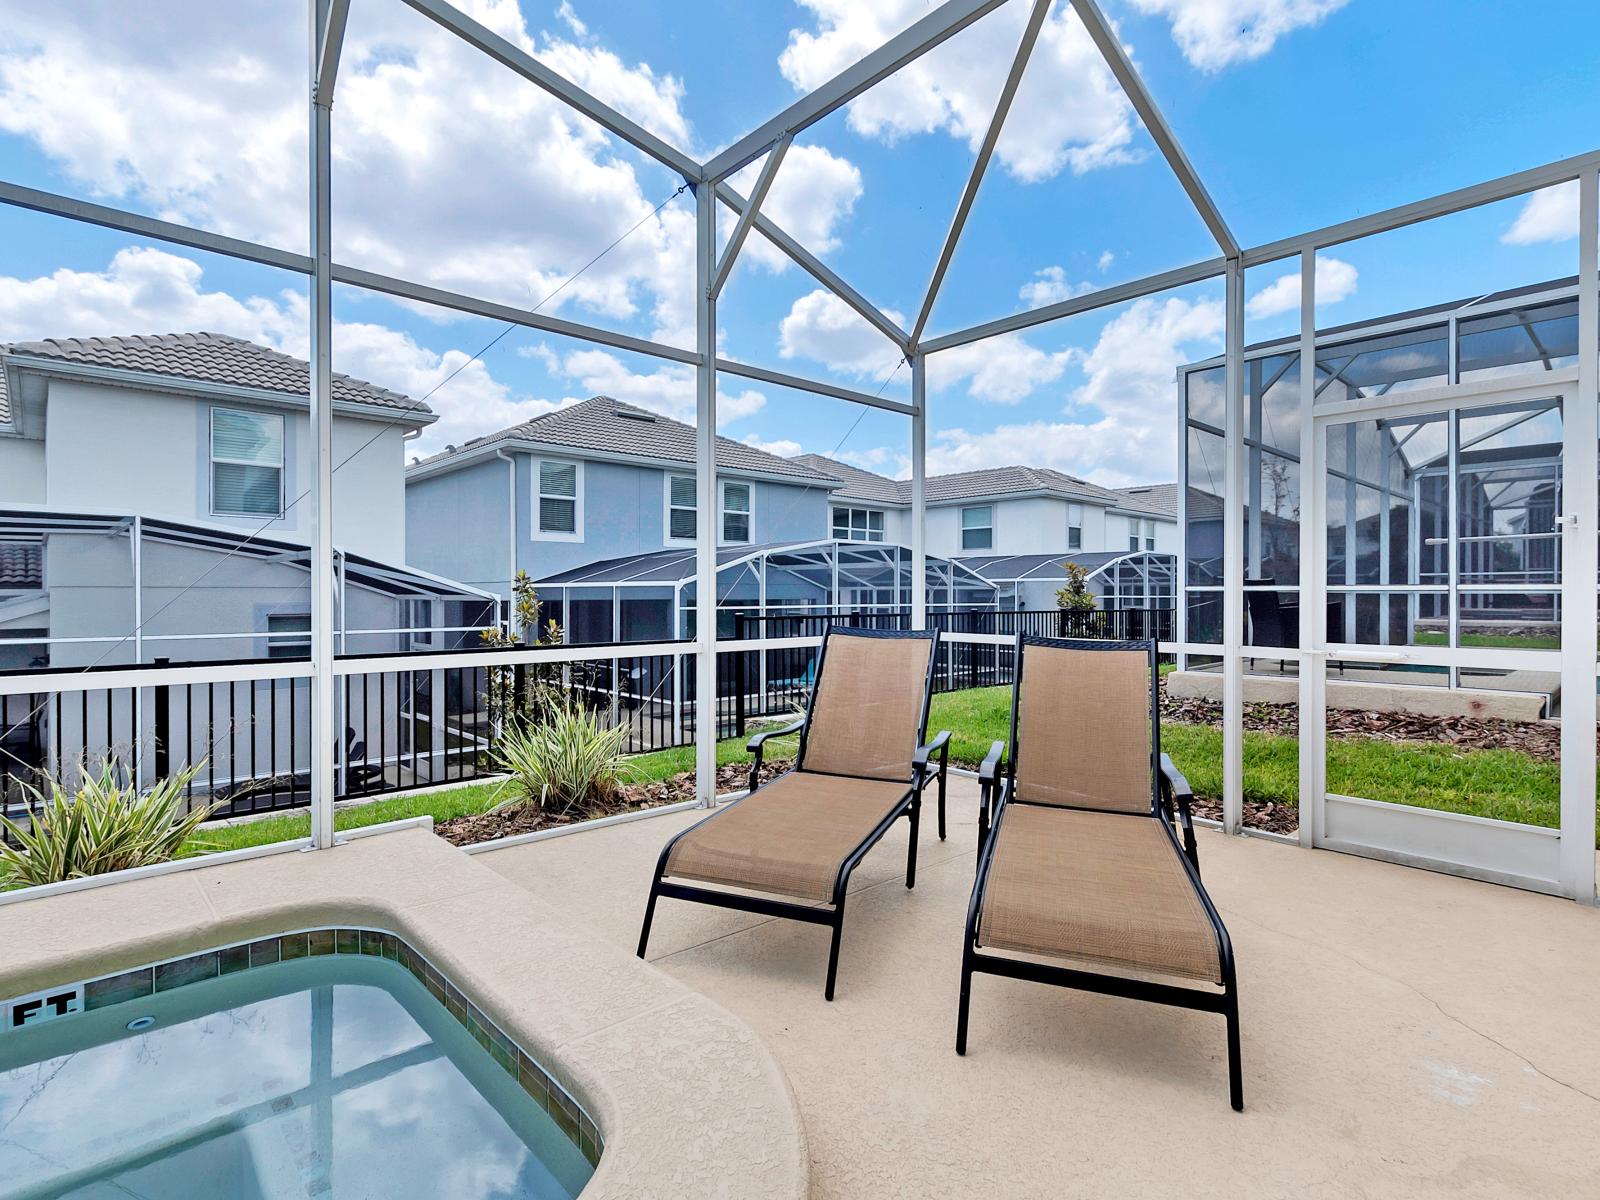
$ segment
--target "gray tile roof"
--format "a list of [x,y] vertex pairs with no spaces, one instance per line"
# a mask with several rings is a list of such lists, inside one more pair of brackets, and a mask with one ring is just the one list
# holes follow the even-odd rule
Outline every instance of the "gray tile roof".
[[37,589],[43,587],[43,543],[38,541],[26,541],[22,542],[0,541],[0,587],[11,588]]
[[1178,496],[1179,484],[1173,483],[1140,485],[1115,489],[1120,494],[1127,498],[1126,507],[1139,507],[1159,513],[1175,521],[1178,514]]
[[[1150,485],[1153,489],[1167,488],[1173,493],[1166,505],[1160,499],[1138,495],[1139,489],[1109,489],[1053,469],[1010,466],[927,477],[926,498],[929,503],[1043,492],[1058,495],[1070,501],[1092,503],[1176,519],[1175,485]],[[833,494],[838,499],[857,499],[865,502],[910,504],[911,484],[906,480],[897,481],[820,455],[803,455],[791,460],[844,481],[845,486]]]
[[[192,381],[253,388],[303,398],[309,395],[309,365],[305,361],[234,336],[208,332],[60,339],[13,343],[0,348],[0,355],[19,355]],[[331,379],[334,400],[429,415],[429,407],[400,393],[336,372]]]
[[901,484],[892,479],[822,455],[805,453],[790,460],[818,473],[827,475],[844,482],[846,486],[833,494],[839,498],[858,499],[898,505],[909,502],[909,484],[905,485],[908,494],[903,498],[900,493]]
[[[520,441],[626,457],[673,461],[692,465],[696,459],[694,427],[650,411],[602,395],[580,403],[563,408],[423,459],[415,467],[432,466],[467,452],[505,441]],[[716,457],[719,467],[793,478],[797,481],[832,487],[837,479],[790,460],[725,437],[716,438]]]

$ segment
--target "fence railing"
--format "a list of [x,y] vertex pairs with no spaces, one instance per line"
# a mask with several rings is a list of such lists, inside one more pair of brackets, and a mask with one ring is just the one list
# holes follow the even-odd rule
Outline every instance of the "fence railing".
[[[49,778],[72,787],[84,767],[112,761],[126,777],[147,784],[198,763],[190,797],[223,818],[305,808],[311,799],[310,680],[308,663],[274,662],[171,664],[132,669],[127,685],[75,686],[66,671],[32,673],[27,688],[0,690],[0,804],[13,819],[28,813],[30,790]],[[542,683],[602,714],[626,731],[627,754],[693,745],[696,732],[696,663],[692,642],[656,643],[648,653],[632,653],[626,645],[576,646],[491,652],[472,650],[425,654],[396,667],[397,656],[344,656],[336,662],[336,800],[364,798],[494,776],[493,743],[507,721],[528,714],[533,684]],[[910,614],[883,611],[739,615],[735,641],[717,653],[717,737],[744,735],[754,719],[791,715],[803,707],[815,676],[820,637],[831,623],[866,628],[907,628]],[[932,613],[928,619],[943,635],[934,682],[940,692],[1010,683],[1014,653],[1005,640],[1020,632],[1083,637],[1168,637],[1171,611],[1127,610],[1089,613],[964,611]]]

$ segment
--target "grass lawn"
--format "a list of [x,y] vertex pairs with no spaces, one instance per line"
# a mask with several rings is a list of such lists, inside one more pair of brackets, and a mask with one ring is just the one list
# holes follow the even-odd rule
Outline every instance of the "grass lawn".
[[[1359,739],[1329,739],[1328,789],[1347,795],[1553,827],[1559,825],[1559,765],[1509,750],[1461,750],[1442,744],[1396,743]],[[976,767],[994,741],[1008,737],[1010,688],[997,686],[935,696],[929,730],[951,729],[951,761]],[[508,798],[507,786],[499,780],[457,789],[389,798],[338,811],[334,823],[341,830],[431,813],[437,821],[484,810]],[[1245,799],[1294,806],[1298,797],[1298,742],[1290,736],[1245,732]],[[1161,743],[1201,797],[1221,795],[1222,733],[1211,727],[1164,722]],[[310,816],[301,813],[230,826],[206,828],[200,836],[207,849],[226,850],[307,836]],[[684,747],[629,758],[630,778],[642,782],[666,778],[693,768],[694,748]],[[718,765],[748,761],[744,739],[727,739],[718,744]],[[793,754],[795,738],[769,744],[767,758],[778,759]]]
[[[1560,640],[1559,635],[1534,635],[1524,636],[1466,633],[1460,636],[1460,646],[1466,647],[1560,650]],[[1446,645],[1447,633],[1423,630],[1414,632],[1414,645],[1441,646]]]

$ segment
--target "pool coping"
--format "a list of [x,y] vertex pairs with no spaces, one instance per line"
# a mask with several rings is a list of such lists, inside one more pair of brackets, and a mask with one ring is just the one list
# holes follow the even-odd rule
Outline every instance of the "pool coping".
[[22,997],[56,985],[90,980],[312,929],[364,930],[405,942],[467,1001],[528,1058],[584,1114],[605,1148],[583,1197],[767,1197],[798,1200],[810,1193],[810,1163],[804,1128],[786,1077],[755,1033],[721,1007],[624,952],[570,927],[553,909],[424,829],[404,829],[323,850],[255,858],[30,899],[0,907],[0,997]]

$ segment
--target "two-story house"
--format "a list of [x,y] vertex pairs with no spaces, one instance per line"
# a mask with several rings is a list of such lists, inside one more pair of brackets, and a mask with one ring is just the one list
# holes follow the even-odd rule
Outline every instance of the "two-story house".
[[[506,596],[518,569],[538,582],[587,564],[674,549],[693,549],[701,515],[697,510],[694,427],[648,410],[601,396],[541,416],[413,463],[406,471],[407,562]],[[720,545],[733,548],[826,539],[829,496],[839,481],[799,463],[724,437],[717,438],[717,511],[711,515]]]
[[[1171,602],[1171,561],[1178,546],[1175,489],[1171,484],[1112,489],[1051,469],[1012,466],[928,477],[925,483],[927,554],[962,563],[1002,589],[1002,604],[1033,608],[1053,606],[1055,590],[1066,580],[1061,564],[1069,558],[1096,573],[1090,584],[1106,603],[1161,607]],[[844,541],[909,543],[910,485],[817,454],[795,460],[841,481],[830,497],[830,528],[834,537]],[[1129,555],[1159,557],[1128,565]]]
[[[304,656],[309,631],[310,431],[307,362],[235,337],[205,333],[62,339],[0,345],[0,666],[115,664],[141,661]],[[393,633],[363,635],[358,632],[483,620],[484,596],[404,567],[404,449],[406,441],[437,418],[424,404],[370,383],[336,374],[333,379],[334,534],[343,582],[337,626],[349,651],[401,649]],[[450,617],[443,606],[466,601],[475,611]]]

